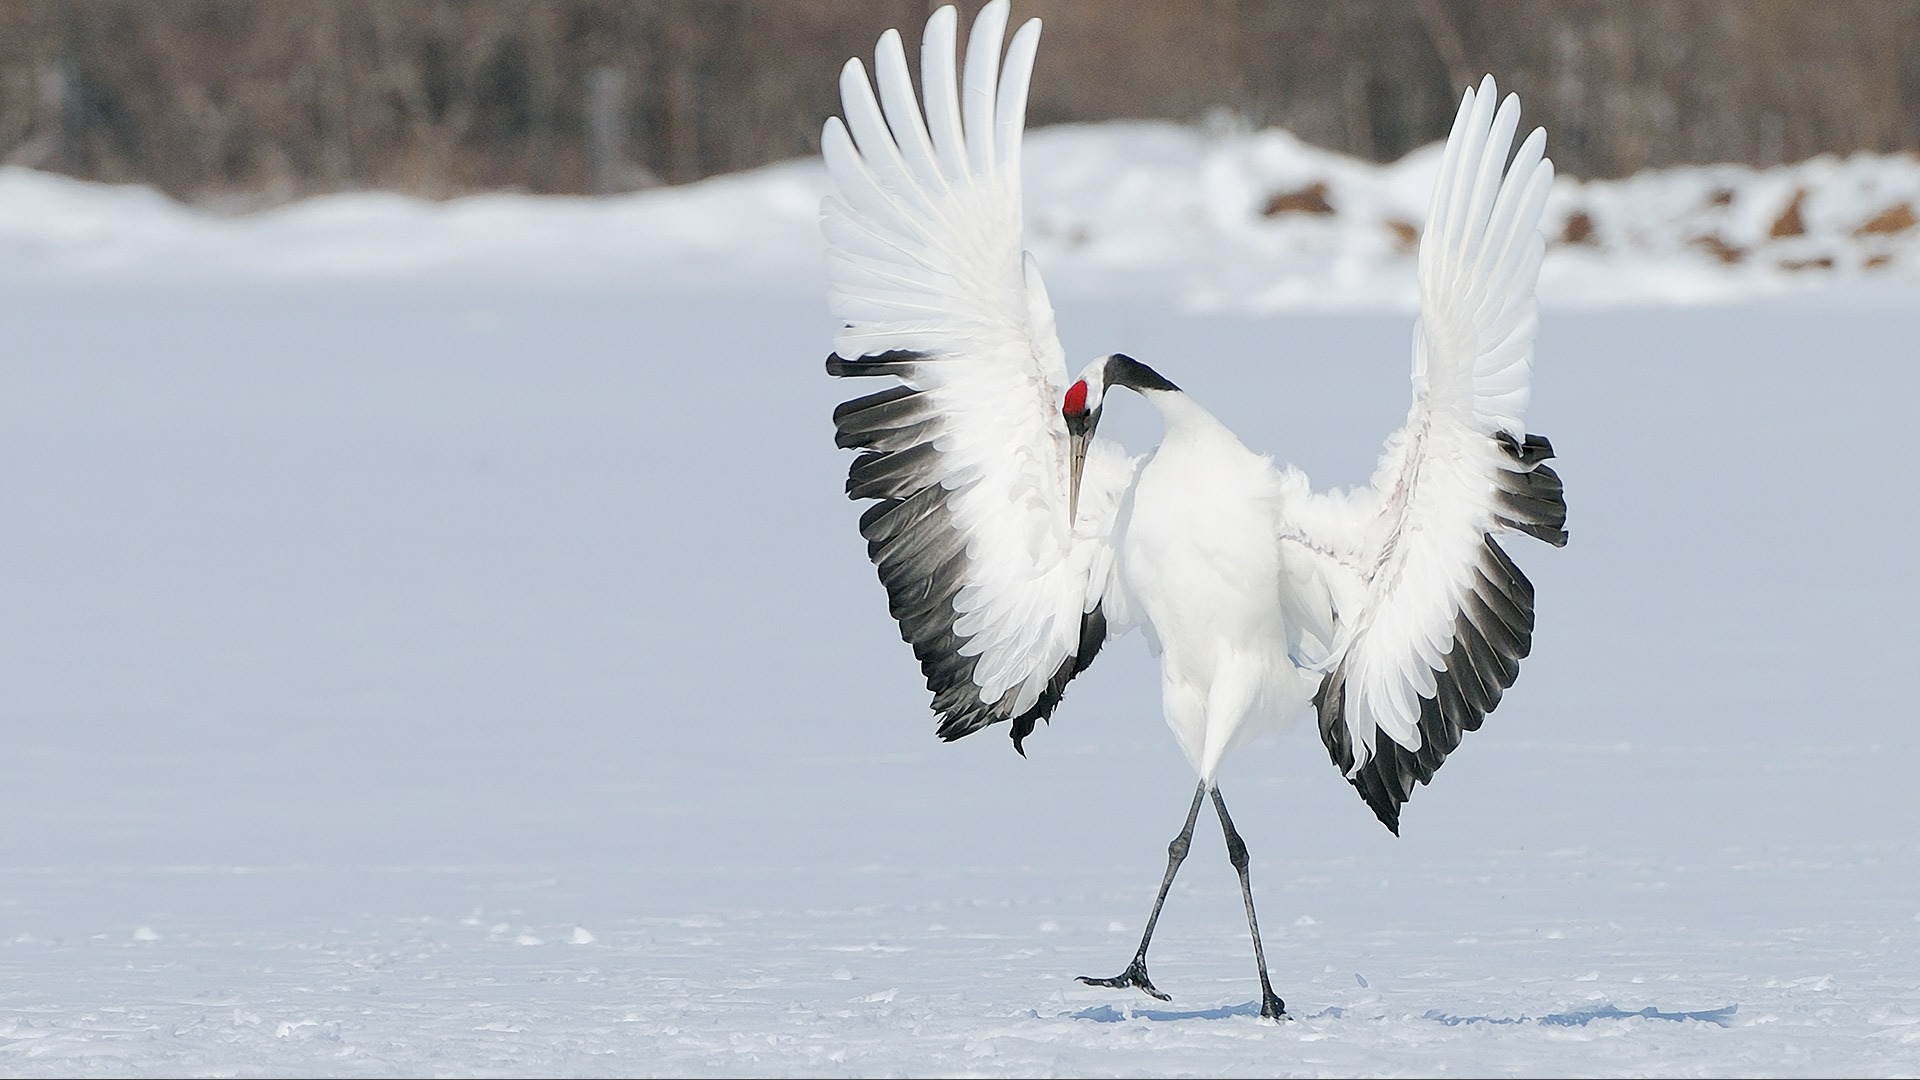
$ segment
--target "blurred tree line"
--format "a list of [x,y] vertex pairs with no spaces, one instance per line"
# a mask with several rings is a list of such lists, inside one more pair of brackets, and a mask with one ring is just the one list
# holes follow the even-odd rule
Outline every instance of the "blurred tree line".
[[[609,192],[683,181],[815,152],[822,119],[837,111],[837,69],[850,56],[868,57],[881,30],[903,27],[913,56],[928,0],[543,0],[11,0],[0,7],[0,160],[99,180],[149,183],[179,198],[262,202],[342,189],[383,188],[439,196],[496,188],[551,193]],[[1597,0],[1552,4],[1521,0],[1346,0],[1337,4],[1248,0],[1021,0],[1013,17],[1041,16],[1047,25],[1029,113],[1033,125],[1130,117],[1194,121],[1223,110],[1255,126],[1284,126],[1316,144],[1383,161],[1444,136],[1460,88],[1487,70],[1526,101],[1529,122],[1547,125],[1555,162],[1573,175],[1618,176],[1649,166],[1729,160],[1764,165],[1823,153],[1920,147],[1920,0]]]

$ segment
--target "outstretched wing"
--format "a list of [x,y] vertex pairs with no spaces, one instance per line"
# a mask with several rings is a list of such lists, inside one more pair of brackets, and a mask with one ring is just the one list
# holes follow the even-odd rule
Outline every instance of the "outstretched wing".
[[1371,491],[1346,499],[1318,496],[1302,517],[1320,516],[1320,557],[1341,582],[1330,595],[1339,626],[1328,672],[1316,695],[1320,732],[1332,758],[1386,825],[1397,833],[1399,810],[1416,782],[1426,783],[1467,731],[1475,730],[1516,679],[1519,660],[1529,654],[1534,623],[1534,589],[1494,538],[1517,529],[1560,547],[1567,539],[1561,481],[1544,461],[1553,455],[1549,442],[1524,430],[1536,320],[1535,288],[1544,250],[1539,221],[1554,171],[1537,128],[1507,162],[1520,110],[1511,94],[1497,110],[1492,77],[1466,93],[1447,143],[1419,254],[1421,310],[1414,337],[1413,404],[1405,427],[1390,437]]
[[845,118],[827,121],[822,151],[839,193],[823,203],[831,310],[842,322],[827,369],[837,376],[891,376],[898,382],[835,410],[838,445],[865,450],[849,468],[848,497],[879,500],[859,520],[903,635],[922,664],[943,739],[955,739],[998,721],[1012,721],[1015,745],[1057,706],[1067,682],[1089,663],[1104,639],[1102,551],[1129,469],[1111,454],[1090,455],[1082,485],[1080,535],[1070,517],[1068,434],[1060,410],[1067,377],[1049,302],[1032,258],[1023,253],[1019,163],[1028,84],[1040,28],[1037,18],[1019,29],[1001,66],[1005,0],[987,5],[974,22],[965,58],[964,91],[956,71],[954,8],[939,9],[927,23],[921,57],[925,112],[916,100],[898,32],[889,30],[879,41],[875,58],[878,99],[859,59],[847,63],[840,79]]

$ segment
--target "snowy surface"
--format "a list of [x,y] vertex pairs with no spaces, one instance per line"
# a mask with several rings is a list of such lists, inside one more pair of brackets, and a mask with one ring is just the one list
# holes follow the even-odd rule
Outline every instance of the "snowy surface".
[[[1552,252],[1530,428],[1553,438],[1569,490],[1571,546],[1510,545],[1540,589],[1540,630],[1519,684],[1386,834],[1302,728],[1239,752],[1221,780],[1249,846],[1271,968],[1295,1022],[1262,1024],[1236,885],[1215,831],[1198,839],[1157,934],[1152,973],[1173,1003],[1074,983],[1125,965],[1191,790],[1139,638],[1114,643],[1019,759],[997,731],[943,746],[856,534],[827,413],[849,391],[821,373],[828,335],[811,226],[819,172],[809,164],[605,203],[489,197],[441,206],[355,195],[237,219],[190,213],[144,193],[0,172],[0,913],[0,1075],[1247,1075],[1920,1075],[1920,854],[1911,764],[1920,741],[1904,679],[1920,641],[1910,409],[1920,392],[1920,289],[1912,233],[1856,238],[1841,191],[1869,218],[1914,181],[1907,159],[1860,159],[1778,174],[1691,173],[1562,191],[1592,213],[1601,240]],[[1257,446],[1331,484],[1359,483],[1405,408],[1411,262],[1390,244],[1360,248],[1364,222],[1417,209],[1422,160],[1373,171],[1264,137],[1125,127],[1042,133],[1032,212],[1073,363],[1122,347],[1181,382]],[[1340,213],[1205,224],[1207,213],[1324,175]],[[1756,207],[1717,226],[1749,255],[1731,264],[1686,242],[1722,184]],[[1803,185],[1805,233],[1772,239],[1770,221]],[[1137,445],[1154,437],[1147,409],[1107,417]],[[1831,269],[1778,269],[1828,242]],[[1120,158],[1140,162],[1137,186],[1102,171]],[[1077,199],[1059,176],[1075,160],[1090,176]]]
[[[328,196],[257,214],[218,216],[186,209],[147,189],[102,187],[0,166],[0,279],[23,274],[33,279],[360,281],[439,275],[508,283],[670,280],[678,285],[790,287],[819,267],[818,204],[828,187],[823,167],[806,160],[691,185],[602,200],[486,195],[436,204],[382,192]],[[1306,145],[1285,132],[1126,123],[1042,129],[1026,147],[1028,237],[1055,294],[1095,299],[1142,295],[1191,311],[1369,310],[1413,308],[1412,247],[1440,161],[1437,144],[1380,167]],[[1729,165],[1662,170],[1619,181],[1559,180],[1545,216],[1555,255],[1544,264],[1542,296],[1561,307],[1716,302],[1848,287],[1902,298],[1920,285],[1920,154],[1860,155],[1765,170]]]

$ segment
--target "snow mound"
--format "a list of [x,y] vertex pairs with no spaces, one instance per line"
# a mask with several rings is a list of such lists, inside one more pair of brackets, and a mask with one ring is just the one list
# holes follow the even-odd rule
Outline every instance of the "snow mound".
[[[1416,306],[1414,257],[1442,147],[1437,143],[1384,166],[1308,146],[1285,131],[1208,132],[1160,124],[1050,129],[1035,136],[1028,155],[1029,241],[1056,291],[1073,291],[1089,282],[1111,291],[1171,291],[1185,304],[1211,310]],[[1920,156],[1866,154],[1764,169],[1725,165],[1656,170],[1618,181],[1557,180],[1544,220],[1550,247],[1541,293],[1549,304],[1584,306],[1727,301],[1844,280],[1920,281]]]
[[[800,160],[696,184],[601,199],[494,194],[436,202],[383,193],[341,193],[252,214],[227,215],[182,206],[144,188],[97,185],[17,168],[0,168],[0,277],[377,279],[432,274],[680,285],[811,279],[819,274],[818,206],[829,185],[818,162]],[[1413,256],[1441,149],[1436,144],[1382,166],[1312,147],[1285,132],[1145,123],[1051,127],[1030,136],[1027,154],[1029,241],[1057,294],[1153,297],[1197,310],[1260,311],[1302,308],[1411,308],[1414,302]],[[1546,213],[1550,245],[1541,288],[1546,303],[1572,306],[1720,302],[1840,282],[1886,282],[1901,293],[1920,280],[1920,156],[1864,154],[1765,169],[1720,165],[1655,171],[1616,181],[1559,181]]]

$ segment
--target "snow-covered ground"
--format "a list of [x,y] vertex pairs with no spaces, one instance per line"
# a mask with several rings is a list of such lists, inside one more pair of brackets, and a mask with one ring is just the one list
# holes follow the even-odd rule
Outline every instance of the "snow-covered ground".
[[[1792,171],[1699,170],[1561,190],[1554,228],[1584,210],[1595,232],[1550,254],[1531,426],[1554,439],[1571,502],[1571,546],[1511,545],[1540,589],[1540,630],[1518,686],[1386,834],[1303,729],[1241,751],[1221,777],[1249,846],[1275,983],[1298,1020],[1262,1024],[1236,883],[1214,832],[1197,843],[1157,934],[1153,972],[1172,1004],[1074,983],[1124,966],[1192,783],[1158,716],[1157,679],[1138,637],[1112,644],[1020,760],[997,731],[943,746],[856,534],[827,414],[848,391],[821,372],[829,335],[811,221],[821,173],[809,163],[605,202],[487,197],[438,206],[368,194],[219,219],[141,193],[5,171],[0,181],[0,1075],[1063,1074],[1920,1075],[1920,848],[1911,764],[1920,742],[1904,680],[1919,643],[1909,411],[1920,394],[1920,229],[1854,234],[1889,207],[1920,198],[1920,162],[1888,158],[1810,163]],[[1262,136],[1120,125],[1036,136],[1030,216],[1074,362],[1121,347],[1180,381],[1248,439],[1329,484],[1359,483],[1405,408],[1411,266],[1389,221],[1416,222],[1431,154],[1375,170]],[[1321,182],[1333,214],[1263,209]],[[1106,421],[1138,445],[1154,436],[1145,408]],[[1801,234],[1769,235],[1802,189]]]
[[[800,161],[682,187],[605,200],[485,195],[436,204],[385,193],[339,194],[252,215],[218,217],[185,209],[144,188],[107,188],[0,166],[0,273],[44,280],[258,279],[352,281],[454,274],[510,281],[657,280],[730,290],[748,282],[786,288],[818,269],[817,210],[827,182],[818,164]],[[1045,128],[1027,146],[1029,243],[1062,292],[1095,297],[1137,295],[1199,311],[1412,308],[1415,295],[1408,264],[1439,160],[1438,144],[1383,168],[1309,146],[1282,131],[1201,130],[1157,122]],[[1920,284],[1920,154],[1860,155],[1764,170],[1728,165],[1663,170],[1619,181],[1559,181],[1546,214],[1555,254],[1544,269],[1542,296],[1557,306],[1694,303],[1779,295],[1840,284],[1902,296]]]

